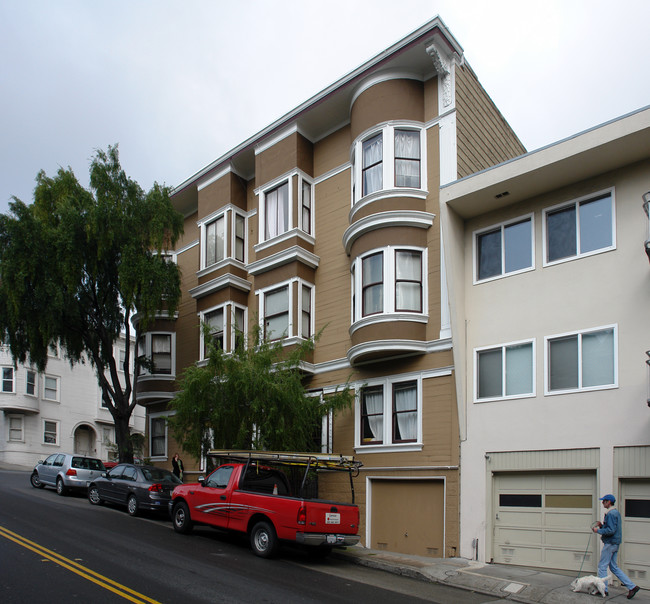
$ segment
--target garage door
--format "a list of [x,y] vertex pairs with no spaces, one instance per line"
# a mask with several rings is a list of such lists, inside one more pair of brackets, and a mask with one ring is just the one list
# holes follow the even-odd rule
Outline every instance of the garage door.
[[620,512],[623,518],[623,544],[619,561],[631,580],[643,588],[650,589],[650,481],[645,480],[641,481],[621,481],[621,502],[618,503]]
[[595,520],[595,503],[599,502],[595,494],[595,474],[567,472],[541,473],[503,473],[494,475],[493,527],[493,562],[556,569],[595,572],[597,564],[596,549],[597,540],[591,531],[591,525]]
[[440,480],[395,480],[377,479],[372,481],[371,510],[371,548],[421,556],[444,557],[444,483]]

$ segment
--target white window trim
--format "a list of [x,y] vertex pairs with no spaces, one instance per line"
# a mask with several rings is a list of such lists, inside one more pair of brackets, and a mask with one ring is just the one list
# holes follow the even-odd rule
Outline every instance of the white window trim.
[[[197,222],[200,230],[200,270],[218,267],[228,259],[228,253],[227,244],[229,236],[229,222],[231,207],[227,206]],[[223,218],[224,224],[224,257],[214,263],[207,264],[206,258],[207,246],[207,227],[214,222]]]
[[[355,309],[351,297],[350,306],[356,316],[352,316],[351,332],[355,331],[362,325],[378,322],[384,322],[389,317],[396,320],[428,320],[428,257],[426,248],[404,245],[392,245],[367,251],[353,261],[354,273],[350,275],[352,280],[351,293],[357,303]],[[421,252],[422,262],[421,266],[422,274],[422,311],[395,311],[396,297],[395,292],[396,266],[395,253],[399,250],[414,251]],[[363,317],[362,298],[362,265],[363,259],[383,251],[383,311]]]
[[[7,420],[6,422],[7,426],[7,432],[6,436],[7,442],[15,443],[20,442],[25,443],[25,435],[24,416],[19,414],[9,414],[6,416]],[[11,426],[11,420],[19,420],[20,424],[20,439],[12,439],[11,436],[12,431]]]
[[206,315],[208,315],[219,310],[223,310],[222,317],[222,331],[224,338],[224,347],[226,342],[225,336],[226,334],[226,315],[230,303],[224,303],[222,304],[216,305],[198,313],[200,324],[200,339],[199,362],[207,360],[205,353],[205,341],[204,326]]
[[[551,335],[544,338],[544,395],[549,396],[614,389],[618,387],[618,324],[611,324],[592,328]],[[613,347],[614,383],[596,386],[584,387],[580,386],[574,389],[554,390],[550,390],[550,361],[549,357],[550,341],[561,338],[571,336],[578,335],[580,340],[580,336],[610,329],[613,331]],[[578,346],[578,367],[579,383],[582,383],[582,345]]]
[[[231,253],[230,258],[235,262],[243,262],[244,266],[248,261],[248,215],[244,212],[233,208],[231,217],[232,221],[231,238],[230,247]],[[243,260],[239,260],[235,257],[236,251],[236,217],[240,217],[244,219],[244,255]]]
[[[269,293],[275,291],[284,287],[288,287],[288,303],[289,307],[288,328],[287,335],[283,338],[274,339],[273,341],[281,341],[285,344],[296,341],[305,340],[300,334],[302,302],[301,289],[303,285],[311,289],[311,297],[310,328],[313,335],[315,331],[315,285],[300,278],[293,278],[280,282],[259,290],[255,292],[258,297],[258,315],[260,328],[264,334],[265,314],[265,296]],[[300,320],[296,321],[294,314],[294,306],[297,306],[298,316]],[[298,300],[293,299],[297,294]]]
[[[479,404],[497,401],[530,398],[536,397],[536,373],[535,369],[536,365],[536,343],[535,339],[521,340],[481,347],[474,349],[473,376],[473,402]],[[532,392],[513,395],[505,395],[498,397],[491,397],[479,398],[478,394],[479,374],[479,353],[485,351],[490,350],[501,349],[503,362],[502,363],[502,388],[505,392],[505,374],[507,369],[505,361],[505,352],[508,347],[516,346],[524,344],[532,344],[532,363],[531,367],[532,377]]]
[[[274,241],[284,236],[294,228],[293,203],[293,177],[297,172],[293,171],[265,184],[263,188],[259,189],[257,193],[259,198],[258,244],[268,241]],[[266,194],[271,191],[281,186],[287,182],[288,187],[288,215],[287,230],[273,237],[266,239]]]
[[[0,394],[16,394],[16,371],[13,366],[5,365],[0,367],[2,371],[0,375],[0,379],[2,379],[2,383],[0,385]],[[4,372],[5,368],[11,370],[12,375],[11,382],[11,390],[4,390]]]
[[167,418],[175,415],[175,411],[172,412],[166,411],[149,414],[148,425],[148,448],[151,460],[160,461],[167,461],[169,458],[169,430],[167,421],[165,421],[165,455],[160,455],[154,456],[152,453],[152,430],[151,428],[153,419]]
[[[307,340],[315,335],[315,286],[301,279],[297,279],[298,287],[298,308],[297,312],[300,319],[298,322],[297,337]],[[309,307],[310,324],[309,329],[310,335],[306,337],[301,333],[302,329],[302,315],[303,311],[302,300],[302,290],[303,286],[310,289],[310,309]]]
[[[44,374],[42,381],[43,388],[42,389],[42,396],[43,400],[51,402],[60,402],[61,398],[61,377],[49,374]],[[48,378],[56,380],[56,398],[53,399],[46,396],[46,385]]]
[[[423,399],[422,384],[422,375],[410,375],[406,374],[369,380],[361,385],[355,385],[355,453],[377,453],[421,451],[423,444],[422,418],[423,414],[422,403]],[[393,385],[413,381],[417,382],[417,436],[415,442],[393,443],[392,438],[392,405]],[[383,423],[383,443],[363,445],[360,440],[361,432],[361,393],[364,388],[383,385],[384,418]]]
[[[313,179],[309,177],[301,171],[298,171],[298,229],[308,236],[315,237],[315,222],[314,218],[315,196],[315,188]],[[311,203],[310,210],[310,222],[309,229],[304,228],[302,212],[303,204],[303,182],[310,186]]]
[[[58,447],[60,440],[60,423],[58,420],[54,420],[45,418],[43,418],[42,423],[42,430],[41,434],[42,444],[46,446]],[[56,429],[55,442],[51,443],[46,442],[45,437],[45,423],[48,422],[55,424]]]
[[[38,372],[33,369],[27,369],[25,373],[25,396],[36,398],[38,395],[39,390],[38,379]],[[30,394],[27,390],[28,383],[27,379],[30,372],[34,374],[34,393]]]
[[[534,214],[530,213],[522,216],[475,231],[472,236],[472,243],[473,247],[472,251],[473,263],[473,285],[484,283],[535,270],[535,225]],[[530,218],[531,238],[531,266],[508,272],[505,271],[505,241],[504,232],[505,228],[511,225],[523,222]],[[497,228],[501,228],[501,273],[484,279],[479,279],[478,274],[478,240],[479,236],[487,232],[496,230]]]
[[[224,347],[224,352],[228,353],[233,352],[236,334],[235,323],[235,309],[243,310],[244,314],[244,332],[246,332],[246,328],[248,316],[247,313],[248,310],[246,306],[230,301],[225,302],[225,303],[213,306],[198,313],[199,320],[201,325],[205,322],[205,317],[209,314],[223,308],[223,321],[224,345],[227,345],[226,332],[228,325],[227,317],[230,316],[230,344]],[[201,327],[200,338],[199,363],[207,361],[205,354],[205,336]]]
[[[147,367],[138,368],[140,372],[138,376],[139,380],[146,380],[150,379],[163,380],[167,379],[174,380],[176,375],[176,332],[158,331],[146,332],[139,335],[145,340],[145,358],[152,362],[152,336],[157,335],[171,335],[171,374],[161,373],[151,373]],[[136,340],[135,351],[136,358],[138,355],[138,349]]]
[[[427,129],[423,123],[412,121],[390,121],[363,132],[353,143],[351,156],[352,172],[352,182],[351,186],[354,193],[351,197],[353,207],[359,203],[383,198],[387,196],[407,196],[413,192],[427,192],[427,160],[426,149]],[[395,130],[411,130],[420,132],[420,188],[395,186],[395,163],[394,136]],[[366,195],[362,191],[362,173],[363,143],[382,132],[382,154],[383,184],[382,188]]]
[[[542,267],[551,266],[607,252],[616,249],[616,211],[615,190],[614,187],[594,192],[544,209],[542,215]],[[578,212],[576,214],[577,227],[576,231],[577,245],[577,251],[576,255],[552,261],[547,261],[547,239],[548,235],[547,230],[547,214],[556,210],[572,206],[578,207],[580,203],[604,196],[609,194],[611,198],[612,234],[612,245],[584,253],[580,253],[580,234]]]

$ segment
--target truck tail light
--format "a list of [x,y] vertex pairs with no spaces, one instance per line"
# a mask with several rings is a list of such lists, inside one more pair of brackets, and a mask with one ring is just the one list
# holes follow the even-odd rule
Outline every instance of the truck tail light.
[[299,508],[297,516],[297,524],[302,525],[306,525],[306,507],[302,504]]
[[77,474],[77,473],[76,469],[71,468],[66,471],[66,476],[76,476]]
[[156,483],[150,486],[148,490],[151,492],[163,492],[162,484]]

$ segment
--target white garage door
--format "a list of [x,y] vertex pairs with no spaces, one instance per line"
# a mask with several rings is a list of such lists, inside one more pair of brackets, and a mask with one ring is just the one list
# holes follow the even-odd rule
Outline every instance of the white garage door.
[[623,518],[623,542],[619,562],[632,581],[646,589],[650,589],[650,480],[634,481],[621,482],[621,501],[616,503]]
[[595,572],[597,565],[596,548],[597,538],[591,531],[591,524],[596,520],[594,504],[599,502],[595,492],[595,474],[587,472],[563,472],[543,473],[528,472],[524,473],[502,473],[494,475],[493,528],[493,562],[500,563],[558,569]]

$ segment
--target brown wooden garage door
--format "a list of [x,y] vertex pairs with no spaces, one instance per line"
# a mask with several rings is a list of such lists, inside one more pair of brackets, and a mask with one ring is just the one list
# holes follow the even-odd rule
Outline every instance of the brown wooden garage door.
[[440,480],[411,480],[373,479],[372,484],[371,507],[371,548],[423,556],[444,557],[444,482]]

